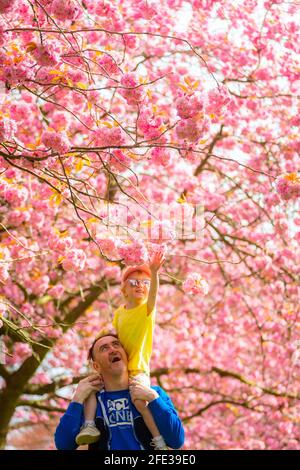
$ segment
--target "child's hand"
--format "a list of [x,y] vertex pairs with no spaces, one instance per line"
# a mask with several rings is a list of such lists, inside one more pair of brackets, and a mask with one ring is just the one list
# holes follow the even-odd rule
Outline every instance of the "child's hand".
[[151,272],[156,273],[159,271],[165,260],[165,257],[163,252],[157,251],[152,255],[149,263],[149,267],[151,271]]
[[153,389],[137,381],[133,380],[130,385],[129,387],[131,399],[134,403],[136,400],[140,400],[148,402],[148,403],[154,400],[159,396],[157,392]]

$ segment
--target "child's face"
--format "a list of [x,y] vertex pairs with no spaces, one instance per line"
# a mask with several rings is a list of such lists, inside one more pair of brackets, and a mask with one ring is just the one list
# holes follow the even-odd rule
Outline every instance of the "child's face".
[[[150,279],[147,274],[142,272],[137,271],[130,274],[126,280],[122,291],[126,300],[133,301],[143,301],[147,300],[149,292],[150,284]],[[142,282],[146,280],[148,282]]]

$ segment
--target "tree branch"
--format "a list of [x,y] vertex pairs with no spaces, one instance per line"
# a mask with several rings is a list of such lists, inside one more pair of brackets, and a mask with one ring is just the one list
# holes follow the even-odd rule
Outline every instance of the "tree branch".
[[198,416],[200,416],[211,407],[221,404],[229,404],[246,408],[250,410],[258,413],[262,413],[262,411],[260,411],[254,408],[249,407],[249,405],[245,402],[239,402],[231,400],[223,399],[219,400],[213,401],[208,404],[202,408],[201,408],[195,413],[189,416],[182,419],[183,422],[185,423]]
[[38,401],[30,400],[19,400],[19,401],[16,406],[17,407],[23,406],[50,412],[54,412],[65,413],[66,410],[64,408],[53,406],[48,405],[43,403],[39,403]]
[[71,381],[68,380],[71,378],[65,377],[63,378],[55,382],[54,382],[47,384],[29,384],[24,388],[23,393],[27,395],[43,395],[49,393],[53,393],[65,386],[74,385],[72,384],[77,384],[78,382],[86,377],[86,375],[82,375],[82,376],[73,377]]

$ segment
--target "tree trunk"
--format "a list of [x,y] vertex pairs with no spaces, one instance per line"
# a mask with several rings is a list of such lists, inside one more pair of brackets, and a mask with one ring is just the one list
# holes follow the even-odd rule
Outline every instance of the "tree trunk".
[[[11,374],[6,373],[5,382],[6,380],[6,386],[0,394],[0,449],[4,449],[6,444],[7,436],[9,429],[9,425],[19,401],[20,397],[24,392],[24,390],[49,351],[55,346],[57,340],[50,340],[46,339],[41,343],[51,348],[50,350],[34,344],[32,348],[36,354],[40,357],[40,361],[33,355],[26,359],[17,371]],[[74,323],[97,298],[107,287],[103,282],[98,284],[92,287],[87,297],[83,300],[72,310],[67,313],[62,321],[65,325],[62,329],[64,334]]]

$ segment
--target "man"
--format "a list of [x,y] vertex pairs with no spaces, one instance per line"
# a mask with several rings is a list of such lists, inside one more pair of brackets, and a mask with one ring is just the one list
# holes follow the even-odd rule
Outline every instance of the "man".
[[133,404],[134,400],[143,400],[147,402],[160,432],[168,446],[175,449],[180,448],[184,441],[184,432],[182,424],[169,397],[160,387],[154,386],[150,388],[138,383],[132,383],[129,391],[127,361],[127,356],[117,336],[112,334],[106,334],[96,338],[89,351],[89,356],[93,361],[93,367],[98,373],[79,382],[72,401],[60,421],[55,433],[55,443],[58,450],[75,450],[77,446],[75,439],[83,423],[83,404],[86,398],[93,392],[98,391],[101,384],[99,373],[101,374],[105,388],[97,393],[97,408],[95,422],[100,432],[100,439],[95,443],[89,445],[89,450],[153,450],[150,444],[152,437],[140,415]]

